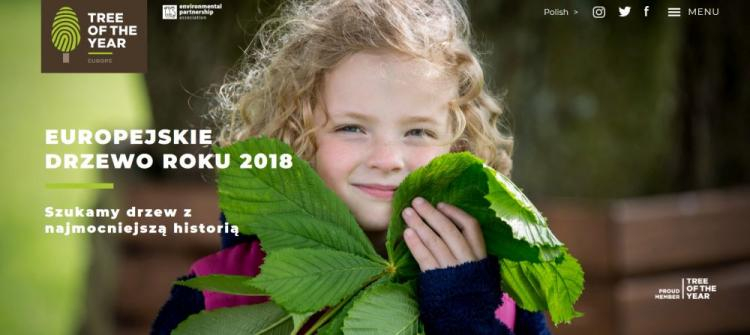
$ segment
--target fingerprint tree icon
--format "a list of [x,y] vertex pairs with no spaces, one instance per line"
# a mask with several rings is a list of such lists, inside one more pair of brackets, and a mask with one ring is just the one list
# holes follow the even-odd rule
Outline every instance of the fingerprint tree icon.
[[54,47],[58,50],[63,53],[63,63],[69,63],[69,53],[76,49],[80,41],[80,28],[77,16],[71,7],[63,6],[57,11],[52,24],[51,36]]

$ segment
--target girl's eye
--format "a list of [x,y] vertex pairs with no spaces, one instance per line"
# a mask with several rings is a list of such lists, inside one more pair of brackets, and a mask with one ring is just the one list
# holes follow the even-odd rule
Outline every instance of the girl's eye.
[[362,127],[355,125],[345,125],[339,127],[334,131],[339,132],[343,132],[360,133],[364,133],[364,129]]
[[406,136],[413,136],[422,137],[426,136],[431,137],[435,137],[433,133],[426,129],[420,128],[416,128],[418,129],[412,129],[408,131],[407,130]]

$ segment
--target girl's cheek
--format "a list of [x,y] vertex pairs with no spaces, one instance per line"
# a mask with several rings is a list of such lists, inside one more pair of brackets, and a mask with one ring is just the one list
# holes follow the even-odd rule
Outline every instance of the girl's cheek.
[[436,157],[449,152],[450,148],[447,146],[427,146],[423,147],[416,147],[409,152],[407,156],[408,158],[408,163],[410,170],[413,170],[428,164],[432,159]]
[[343,141],[334,137],[322,138],[318,143],[316,155],[316,164],[319,168],[330,171],[317,171],[320,172],[325,172],[338,175],[346,172],[351,169],[358,159],[356,155],[362,151],[357,144],[350,141]]
[[346,159],[358,151],[355,149],[359,149],[359,145],[354,141],[349,141],[333,138],[328,138],[319,142],[318,147],[318,152],[325,156],[324,158],[328,160],[337,160]]

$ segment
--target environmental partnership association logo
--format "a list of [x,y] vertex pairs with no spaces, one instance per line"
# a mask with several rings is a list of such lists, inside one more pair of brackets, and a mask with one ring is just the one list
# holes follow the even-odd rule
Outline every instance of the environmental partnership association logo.
[[127,1],[109,0],[42,0],[42,72],[73,72],[77,73],[98,72],[147,72],[147,13],[146,0],[131,0]]

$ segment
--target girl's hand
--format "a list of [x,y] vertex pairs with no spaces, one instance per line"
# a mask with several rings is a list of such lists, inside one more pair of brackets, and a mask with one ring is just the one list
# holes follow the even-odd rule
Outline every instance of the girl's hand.
[[404,232],[403,236],[408,247],[419,265],[422,272],[429,270],[454,266],[465,263],[484,259],[486,255],[485,242],[478,222],[473,217],[457,207],[443,203],[439,203],[436,208],[424,199],[417,196],[412,202],[412,207],[405,208],[402,215],[408,227]]

